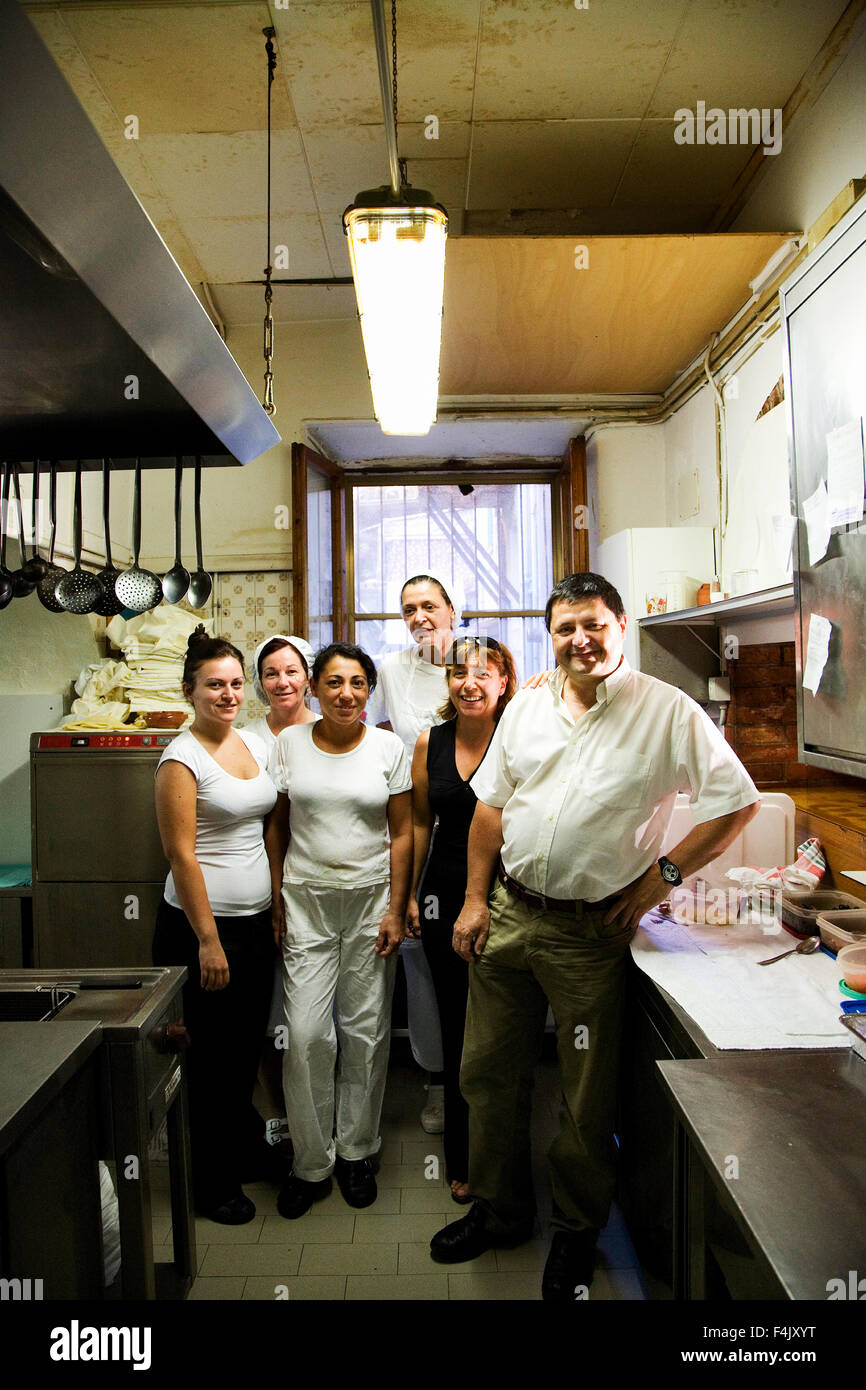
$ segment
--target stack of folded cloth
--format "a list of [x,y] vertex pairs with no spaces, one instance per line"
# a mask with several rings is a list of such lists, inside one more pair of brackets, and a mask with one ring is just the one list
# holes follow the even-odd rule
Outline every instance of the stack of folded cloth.
[[166,605],[126,621],[117,616],[108,624],[107,633],[112,642],[123,651],[128,669],[125,696],[130,709],[138,713],[174,710],[183,710],[191,717],[192,711],[181,691],[182,674],[188,638],[202,619],[173,605]]

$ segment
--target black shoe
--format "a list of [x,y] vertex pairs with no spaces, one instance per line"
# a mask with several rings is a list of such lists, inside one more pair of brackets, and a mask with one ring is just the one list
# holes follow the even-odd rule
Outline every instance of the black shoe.
[[330,1176],[318,1182],[309,1182],[301,1179],[292,1172],[286,1180],[278,1196],[277,1209],[280,1215],[287,1219],[297,1219],[309,1210],[314,1203],[326,1197],[332,1191],[332,1181]]
[[253,1202],[242,1193],[226,1200],[217,1207],[202,1207],[199,1213],[208,1219],[220,1224],[231,1225],[240,1225],[248,1223],[255,1217],[256,1209]]
[[598,1230],[587,1229],[579,1232],[557,1230],[554,1235],[542,1278],[542,1300],[563,1303],[573,1303],[590,1286],[593,1277]]
[[510,1248],[526,1241],[531,1235],[531,1228],[511,1235],[502,1235],[491,1232],[486,1228],[484,1208],[476,1202],[471,1208],[467,1216],[444,1227],[433,1236],[430,1243],[431,1258],[440,1263],[457,1263],[472,1260],[491,1248]]
[[377,1186],[371,1160],[367,1158],[353,1161],[343,1159],[338,1156],[335,1161],[335,1174],[342,1194],[348,1205],[357,1209],[368,1207],[377,1200]]

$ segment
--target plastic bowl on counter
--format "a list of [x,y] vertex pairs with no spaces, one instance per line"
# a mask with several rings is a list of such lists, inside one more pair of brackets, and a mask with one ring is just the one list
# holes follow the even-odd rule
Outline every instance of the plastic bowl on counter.
[[819,933],[818,914],[852,912],[865,908],[863,900],[844,892],[830,889],[816,890],[795,890],[783,889],[781,897],[782,924],[796,935],[815,935]]
[[847,946],[866,942],[866,906],[861,902],[859,910],[848,910],[837,912],[823,912],[818,915],[817,923],[822,943],[830,950],[837,953]]
[[857,993],[866,995],[866,942],[843,947],[837,954],[837,962],[841,969],[844,982],[847,988]]

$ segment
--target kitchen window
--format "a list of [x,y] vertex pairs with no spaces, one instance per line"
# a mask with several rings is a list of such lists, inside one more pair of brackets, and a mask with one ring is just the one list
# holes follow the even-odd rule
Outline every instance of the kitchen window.
[[496,637],[512,649],[521,679],[552,665],[552,653],[542,614],[554,578],[552,492],[550,482],[535,479],[474,481],[461,475],[453,481],[432,483],[403,478],[354,483],[348,489],[347,533],[352,542],[348,553],[349,637],[370,652],[377,663],[390,652],[405,648],[409,639],[399,609],[400,587],[408,576],[431,571],[453,576],[464,591],[463,630]]

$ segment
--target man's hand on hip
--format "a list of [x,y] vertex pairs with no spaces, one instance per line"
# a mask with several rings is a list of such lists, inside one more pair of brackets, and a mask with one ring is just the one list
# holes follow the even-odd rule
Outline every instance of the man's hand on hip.
[[485,901],[467,898],[454,927],[452,944],[455,951],[468,963],[481,955],[489,932],[490,914]]
[[669,889],[662,877],[657,864],[653,863],[647,871],[617,894],[607,911],[603,920],[606,926],[617,922],[624,931],[627,927],[635,929],[644,915],[655,907],[668,896]]

